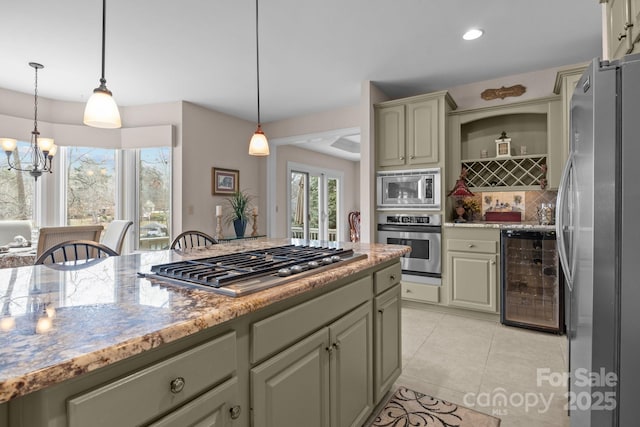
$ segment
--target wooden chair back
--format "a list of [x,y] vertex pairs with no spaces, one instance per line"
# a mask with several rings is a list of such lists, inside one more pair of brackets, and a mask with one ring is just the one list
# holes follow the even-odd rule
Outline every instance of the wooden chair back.
[[205,233],[198,231],[194,230],[191,230],[183,232],[174,239],[171,245],[171,249],[187,249],[195,247],[199,247],[217,244],[218,242],[215,238]]
[[101,225],[84,225],[80,226],[43,227],[39,231],[39,238],[36,253],[36,257],[40,256],[48,249],[59,243],[74,240],[88,240],[96,243],[100,241],[100,236],[104,227]]
[[72,261],[98,259],[110,256],[118,256],[117,252],[110,248],[97,242],[85,240],[71,240],[73,241],[61,242],[51,247],[36,259],[35,264],[51,264]]

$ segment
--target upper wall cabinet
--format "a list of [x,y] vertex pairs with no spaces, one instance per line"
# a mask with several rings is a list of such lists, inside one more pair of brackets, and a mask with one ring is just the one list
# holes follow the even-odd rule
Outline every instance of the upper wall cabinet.
[[562,110],[562,142],[560,154],[561,163],[564,164],[568,157],[570,142],[570,126],[569,122],[570,114],[570,101],[576,86],[582,75],[589,64],[585,65],[563,70],[557,73],[553,92],[561,96]]
[[634,53],[640,51],[640,0],[608,0],[606,9],[607,11],[606,17],[607,33],[609,52],[611,59],[617,59],[629,53]]
[[[554,96],[500,106],[496,106],[451,113],[449,122],[451,142],[448,146],[447,188],[451,188],[460,174],[461,168],[467,168],[467,184],[477,191],[503,191],[507,189],[532,190],[541,188],[541,183],[544,178],[550,188],[557,188],[564,162],[562,151],[562,118],[560,97]],[[498,153],[496,141],[501,135],[505,131],[510,141],[507,152]]]
[[376,160],[378,169],[400,169],[406,167],[412,168],[437,164],[442,161],[444,149],[444,143],[447,113],[456,108],[456,104],[446,91],[379,103],[375,105],[376,149]]

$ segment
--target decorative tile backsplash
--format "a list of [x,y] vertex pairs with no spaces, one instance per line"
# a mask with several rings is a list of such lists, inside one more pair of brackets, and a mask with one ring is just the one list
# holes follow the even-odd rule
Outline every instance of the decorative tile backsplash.
[[485,219],[484,215],[487,210],[518,210],[523,211],[522,221],[538,221],[537,210],[542,203],[556,203],[557,191],[545,190],[537,191],[523,191],[501,192],[491,192],[477,193],[473,198],[482,208],[482,212],[481,220]]

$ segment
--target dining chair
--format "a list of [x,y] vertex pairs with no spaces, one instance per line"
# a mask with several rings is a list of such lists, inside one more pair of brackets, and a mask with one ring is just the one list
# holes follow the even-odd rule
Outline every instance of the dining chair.
[[189,249],[189,248],[206,246],[219,243],[214,237],[200,231],[192,230],[187,231],[183,232],[174,239],[170,247],[172,249]]
[[104,227],[101,225],[83,225],[79,226],[42,227],[39,231],[39,238],[36,253],[36,257],[39,257],[48,249],[59,243],[74,240],[88,240],[97,243],[100,241],[100,236]]
[[119,254],[121,254],[124,241],[128,230],[134,222],[130,220],[112,220],[107,226],[101,238],[100,243],[114,250]]
[[110,256],[116,256],[119,254],[112,249],[100,243],[87,240],[72,240],[56,244],[48,249],[36,259],[34,265],[45,264],[52,264],[71,261],[88,260],[103,258]]

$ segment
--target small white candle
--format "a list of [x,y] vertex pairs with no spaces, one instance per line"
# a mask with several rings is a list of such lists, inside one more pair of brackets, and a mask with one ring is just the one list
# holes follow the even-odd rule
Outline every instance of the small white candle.
[[222,206],[218,205],[216,207],[216,216],[221,216],[222,214]]
[[254,215],[258,215],[258,207],[254,207],[253,209],[253,213]]

